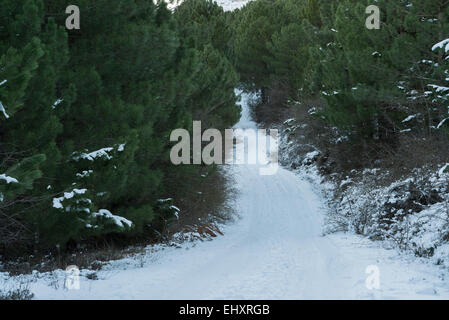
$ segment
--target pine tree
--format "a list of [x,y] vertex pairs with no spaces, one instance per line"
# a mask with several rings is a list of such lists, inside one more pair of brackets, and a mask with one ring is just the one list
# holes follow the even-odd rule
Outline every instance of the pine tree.
[[193,116],[195,120],[201,120],[204,127],[213,127],[221,129],[231,126],[239,119],[239,108],[235,105],[236,99],[233,89],[238,85],[239,78],[236,71],[226,56],[228,49],[227,45],[230,40],[230,26],[225,25],[226,17],[222,8],[210,0],[188,0],[175,9],[175,17],[179,27],[183,47],[196,57],[196,61],[190,64],[197,65],[196,70],[192,72],[192,81],[195,85],[191,94],[190,100],[185,103],[191,107],[189,111]]
[[271,41],[273,34],[281,28],[282,24],[287,24],[295,21],[295,17],[288,12],[284,11],[282,5],[274,1],[263,0],[261,1],[249,2],[238,14],[235,18],[235,31],[234,50],[236,65],[242,79],[246,84],[254,86],[258,89],[262,89],[262,99],[267,103],[267,90],[270,85],[270,70],[268,61],[270,54],[266,44]]
[[365,27],[365,20],[367,16],[365,12],[368,2],[363,3],[352,1],[341,1],[338,7],[334,25],[331,30],[334,34],[334,40],[328,43],[325,48],[321,48],[321,57],[323,72],[323,94],[327,103],[325,114],[328,120],[333,124],[345,130],[350,134],[363,140],[391,138],[398,129],[397,125],[403,111],[402,106],[405,101],[405,94],[398,88],[401,74],[407,68],[405,63],[396,63],[401,58],[403,62],[404,51],[398,50],[399,46],[409,41],[410,33],[401,31],[404,15],[403,11],[404,3],[379,2],[378,6],[384,9],[382,13],[382,28],[378,30],[370,30]]
[[270,53],[270,58],[268,62],[272,80],[276,82],[281,82],[286,84],[290,90],[290,94],[296,98],[299,89],[303,88],[306,84],[306,73],[309,66],[309,44],[314,41],[313,37],[314,29],[307,20],[303,20],[302,24],[293,23],[281,28],[281,30],[273,34],[271,42],[267,42],[267,47]]
[[233,43],[233,49],[237,68],[246,84],[262,90],[262,99],[265,104],[270,94],[268,89],[286,89],[288,95],[297,98],[298,90],[303,88],[309,82],[308,76],[310,67],[310,46],[317,41],[316,36],[321,25],[318,1],[297,1],[285,0],[283,1],[257,1],[246,6],[234,16],[235,32],[235,39]]
[[[401,85],[406,93],[410,102],[403,118],[412,119],[404,123],[405,130],[421,130],[432,136],[438,131],[445,130],[444,120],[447,116],[447,102],[445,101],[444,88],[447,84],[447,53],[441,41],[445,40],[449,31],[449,22],[447,18],[449,14],[449,4],[444,1],[420,1],[416,0],[407,5],[408,14],[404,23],[406,30],[413,34],[413,38],[400,48],[408,57],[397,63],[408,62],[408,68],[404,74]],[[440,46],[433,46],[439,42]]]
[[[32,231],[27,227],[23,209],[35,205],[39,200],[32,196],[35,180],[42,176],[41,169],[46,158],[42,148],[28,145],[24,142],[27,132],[22,121],[23,114],[31,116],[33,106],[27,101],[29,89],[34,86],[34,82],[39,76],[39,63],[45,52],[44,45],[37,35],[40,27],[39,11],[42,5],[40,1],[27,1],[6,1],[0,8],[1,25],[7,26],[0,36],[0,85],[0,109],[1,113],[0,140],[0,209],[1,213],[0,242],[2,247],[14,243],[21,243],[32,236]],[[45,121],[45,117],[42,117],[41,121]]]
[[[70,109],[62,115],[63,132],[58,137],[65,165],[53,187],[60,192],[50,216],[41,222],[41,228],[48,237],[42,241],[65,243],[70,239],[79,239],[87,236],[126,231],[133,228],[137,232],[154,219],[152,205],[161,183],[162,173],[156,164],[164,150],[164,133],[155,131],[156,125],[168,124],[173,100],[173,85],[170,79],[179,42],[170,15],[164,5],[158,7],[151,2],[131,1],[118,5],[120,1],[97,1],[96,6],[84,11],[82,33],[75,30],[69,33],[70,53],[70,70],[65,78],[68,87],[73,87],[76,95],[70,105]],[[79,7],[88,7],[88,2],[80,2]],[[133,225],[119,222],[127,218]]]

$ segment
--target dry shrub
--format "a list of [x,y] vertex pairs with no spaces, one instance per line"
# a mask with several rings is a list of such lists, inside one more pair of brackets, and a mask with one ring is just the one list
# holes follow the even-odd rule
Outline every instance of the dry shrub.
[[222,223],[232,219],[233,215],[231,204],[233,198],[234,190],[231,181],[232,177],[228,173],[226,167],[212,166],[192,166],[193,170],[198,169],[198,174],[190,176],[188,187],[184,186],[174,186],[166,196],[176,199],[175,205],[180,209],[179,219],[172,224],[167,230],[169,235],[182,231],[187,226],[191,226],[200,225],[218,222]]
[[76,265],[78,268],[83,269],[100,270],[105,262],[120,259],[131,254],[135,254],[144,250],[144,246],[138,245],[129,246],[125,248],[121,246],[111,244],[100,248],[86,248],[59,254],[49,254],[46,256],[35,256],[31,255],[22,257],[14,261],[8,260],[3,261],[1,265],[0,272],[7,272],[12,276],[24,274],[31,274],[35,270],[41,272],[50,272],[57,269],[64,269],[71,265]]
[[0,291],[0,301],[3,300],[31,300],[34,296],[34,294],[26,287],[21,287],[16,289],[5,292],[4,291]]
[[436,131],[431,137],[427,134],[420,132],[417,133],[405,133],[398,135],[397,141],[398,141],[396,150],[384,159],[384,163],[385,167],[397,168],[402,171],[405,170],[409,171],[412,168],[434,167],[449,160],[449,140],[447,135]]
[[220,229],[216,224],[212,223],[207,223],[203,224],[198,224],[187,226],[180,232],[175,235],[173,239],[175,242],[179,242],[203,240],[209,240],[215,238],[220,235],[224,235]]

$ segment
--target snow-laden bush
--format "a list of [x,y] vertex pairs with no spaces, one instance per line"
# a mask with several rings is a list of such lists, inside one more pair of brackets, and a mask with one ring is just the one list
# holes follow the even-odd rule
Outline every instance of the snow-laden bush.
[[[390,246],[410,251],[419,256],[432,258],[435,263],[449,265],[449,164],[441,165],[437,168],[430,162],[415,169],[406,170],[407,167],[419,165],[416,161],[403,161],[406,156],[401,154],[397,155],[391,167],[382,166],[372,169],[353,169],[345,171],[332,165],[333,161],[328,155],[325,148],[316,148],[309,137],[304,137],[304,129],[308,124],[296,119],[289,119],[279,126],[281,136],[279,156],[282,164],[299,170],[305,176],[319,183],[328,201],[328,212],[325,218],[324,233],[343,232],[351,232],[366,236],[373,240],[379,240]],[[327,139],[340,143],[333,133],[328,133]],[[415,153],[419,154],[419,146],[415,144]]]
[[448,246],[449,234],[449,176],[445,166],[437,172],[433,172],[428,169],[416,169],[407,177],[384,186],[381,182],[387,180],[389,172],[384,170],[365,170],[354,174],[353,178],[345,180],[333,190],[333,198],[330,202],[332,208],[329,212],[326,228],[327,232],[338,231],[348,231],[364,235],[374,240],[383,240],[401,249],[413,251],[416,255],[436,258],[435,262],[449,264]]

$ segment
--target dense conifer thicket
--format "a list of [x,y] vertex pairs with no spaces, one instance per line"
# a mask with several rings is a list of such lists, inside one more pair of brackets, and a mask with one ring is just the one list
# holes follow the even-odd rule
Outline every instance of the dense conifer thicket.
[[80,0],[77,4],[81,9],[81,30],[65,30],[67,2],[58,0],[2,0],[0,7],[0,238],[1,250],[11,247],[34,249],[47,248],[116,233],[134,236],[158,229],[177,214],[171,200],[161,201],[175,184],[177,189],[189,189],[189,177],[198,175],[198,169],[174,166],[169,162],[170,132],[176,128],[190,128],[193,120],[201,120],[204,127],[226,128],[235,123],[239,116],[234,89],[239,83],[250,89],[261,90],[263,102],[281,106],[291,101],[311,97],[318,98],[322,104],[315,114],[331,126],[338,128],[359,151],[346,157],[360,157],[373,144],[385,144],[394,150],[403,134],[426,141],[448,141],[449,55],[449,32],[449,3],[445,0],[377,0],[375,4],[380,8],[381,30],[369,30],[366,26],[366,8],[373,3],[367,0],[256,0],[233,12],[225,12],[215,3],[205,0],[187,0],[173,11],[150,0]]
[[[445,43],[433,46],[449,37],[449,4],[444,0],[378,1],[340,0],[336,1],[316,0],[259,0],[250,3],[241,10],[235,13],[233,46],[236,65],[244,80],[263,90],[266,96],[281,91],[286,102],[288,98],[297,99],[313,96],[321,96],[325,104],[319,115],[349,135],[354,140],[362,140],[367,143],[371,140],[394,140],[402,130],[424,131],[433,136],[447,131],[447,125],[441,123],[448,115],[447,95],[448,65],[448,51]],[[373,3],[380,8],[380,30],[368,29],[365,23],[368,17],[365,9]]]
[[171,195],[171,187],[190,188],[189,177],[197,176],[199,169],[172,166],[169,159],[170,133],[175,128],[191,128],[193,118],[216,128],[228,127],[238,120],[240,112],[234,92],[239,77],[225,55],[222,45],[230,40],[222,8],[205,1],[187,2],[172,13],[163,2],[157,5],[148,0],[82,0],[77,2],[81,12],[81,29],[65,30],[67,1],[41,0],[3,0],[0,8],[0,251],[15,248],[35,250],[65,246],[68,241],[79,241],[109,234],[120,233],[133,236],[156,231],[177,215],[176,199],[164,201],[159,198]]

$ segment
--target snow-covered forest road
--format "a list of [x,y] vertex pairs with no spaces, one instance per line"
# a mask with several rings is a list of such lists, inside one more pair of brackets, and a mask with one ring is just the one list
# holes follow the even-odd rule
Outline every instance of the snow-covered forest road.
[[[286,169],[280,168],[275,175],[261,176],[257,165],[236,165],[229,169],[234,176],[237,189],[236,210],[241,218],[224,228],[224,235],[213,240],[184,245],[180,248],[169,247],[137,257],[112,262],[97,273],[98,279],[93,281],[82,276],[79,290],[65,290],[64,285],[65,275],[63,271],[35,276],[29,287],[37,299],[398,299],[402,298],[423,299],[449,298],[449,288],[439,267],[420,262],[408,256],[400,256],[396,251],[383,249],[376,244],[356,236],[338,234],[322,237],[323,201],[313,190],[312,185]],[[380,288],[375,290],[368,289],[365,282],[369,274],[365,273],[367,266],[376,266],[380,273]],[[243,115],[238,127],[255,127],[255,123],[251,121],[246,102],[248,95],[242,95]]]
[[[380,1],[366,8],[356,1],[284,0],[254,0],[245,9],[225,13],[209,0],[191,1],[175,10],[176,0],[167,7],[146,1],[99,0],[66,7],[60,0],[1,0],[0,76],[0,299],[263,299],[449,299],[449,111],[446,104],[449,99],[449,1]],[[259,89],[269,103],[258,110],[261,118],[269,118],[282,130],[280,159],[287,165],[267,175],[265,162],[276,163],[275,155],[253,149],[266,135],[246,144],[241,130],[235,142],[224,146],[228,156],[232,147],[244,151],[235,156],[263,162],[204,168],[220,158],[221,131],[208,129],[234,126],[240,113],[232,90],[237,87]],[[234,128],[259,130],[251,115],[252,95],[238,91],[243,114]],[[249,0],[216,0],[227,11],[243,7]],[[235,219],[210,221],[209,215],[224,216]],[[328,234],[330,228],[349,232]]]

